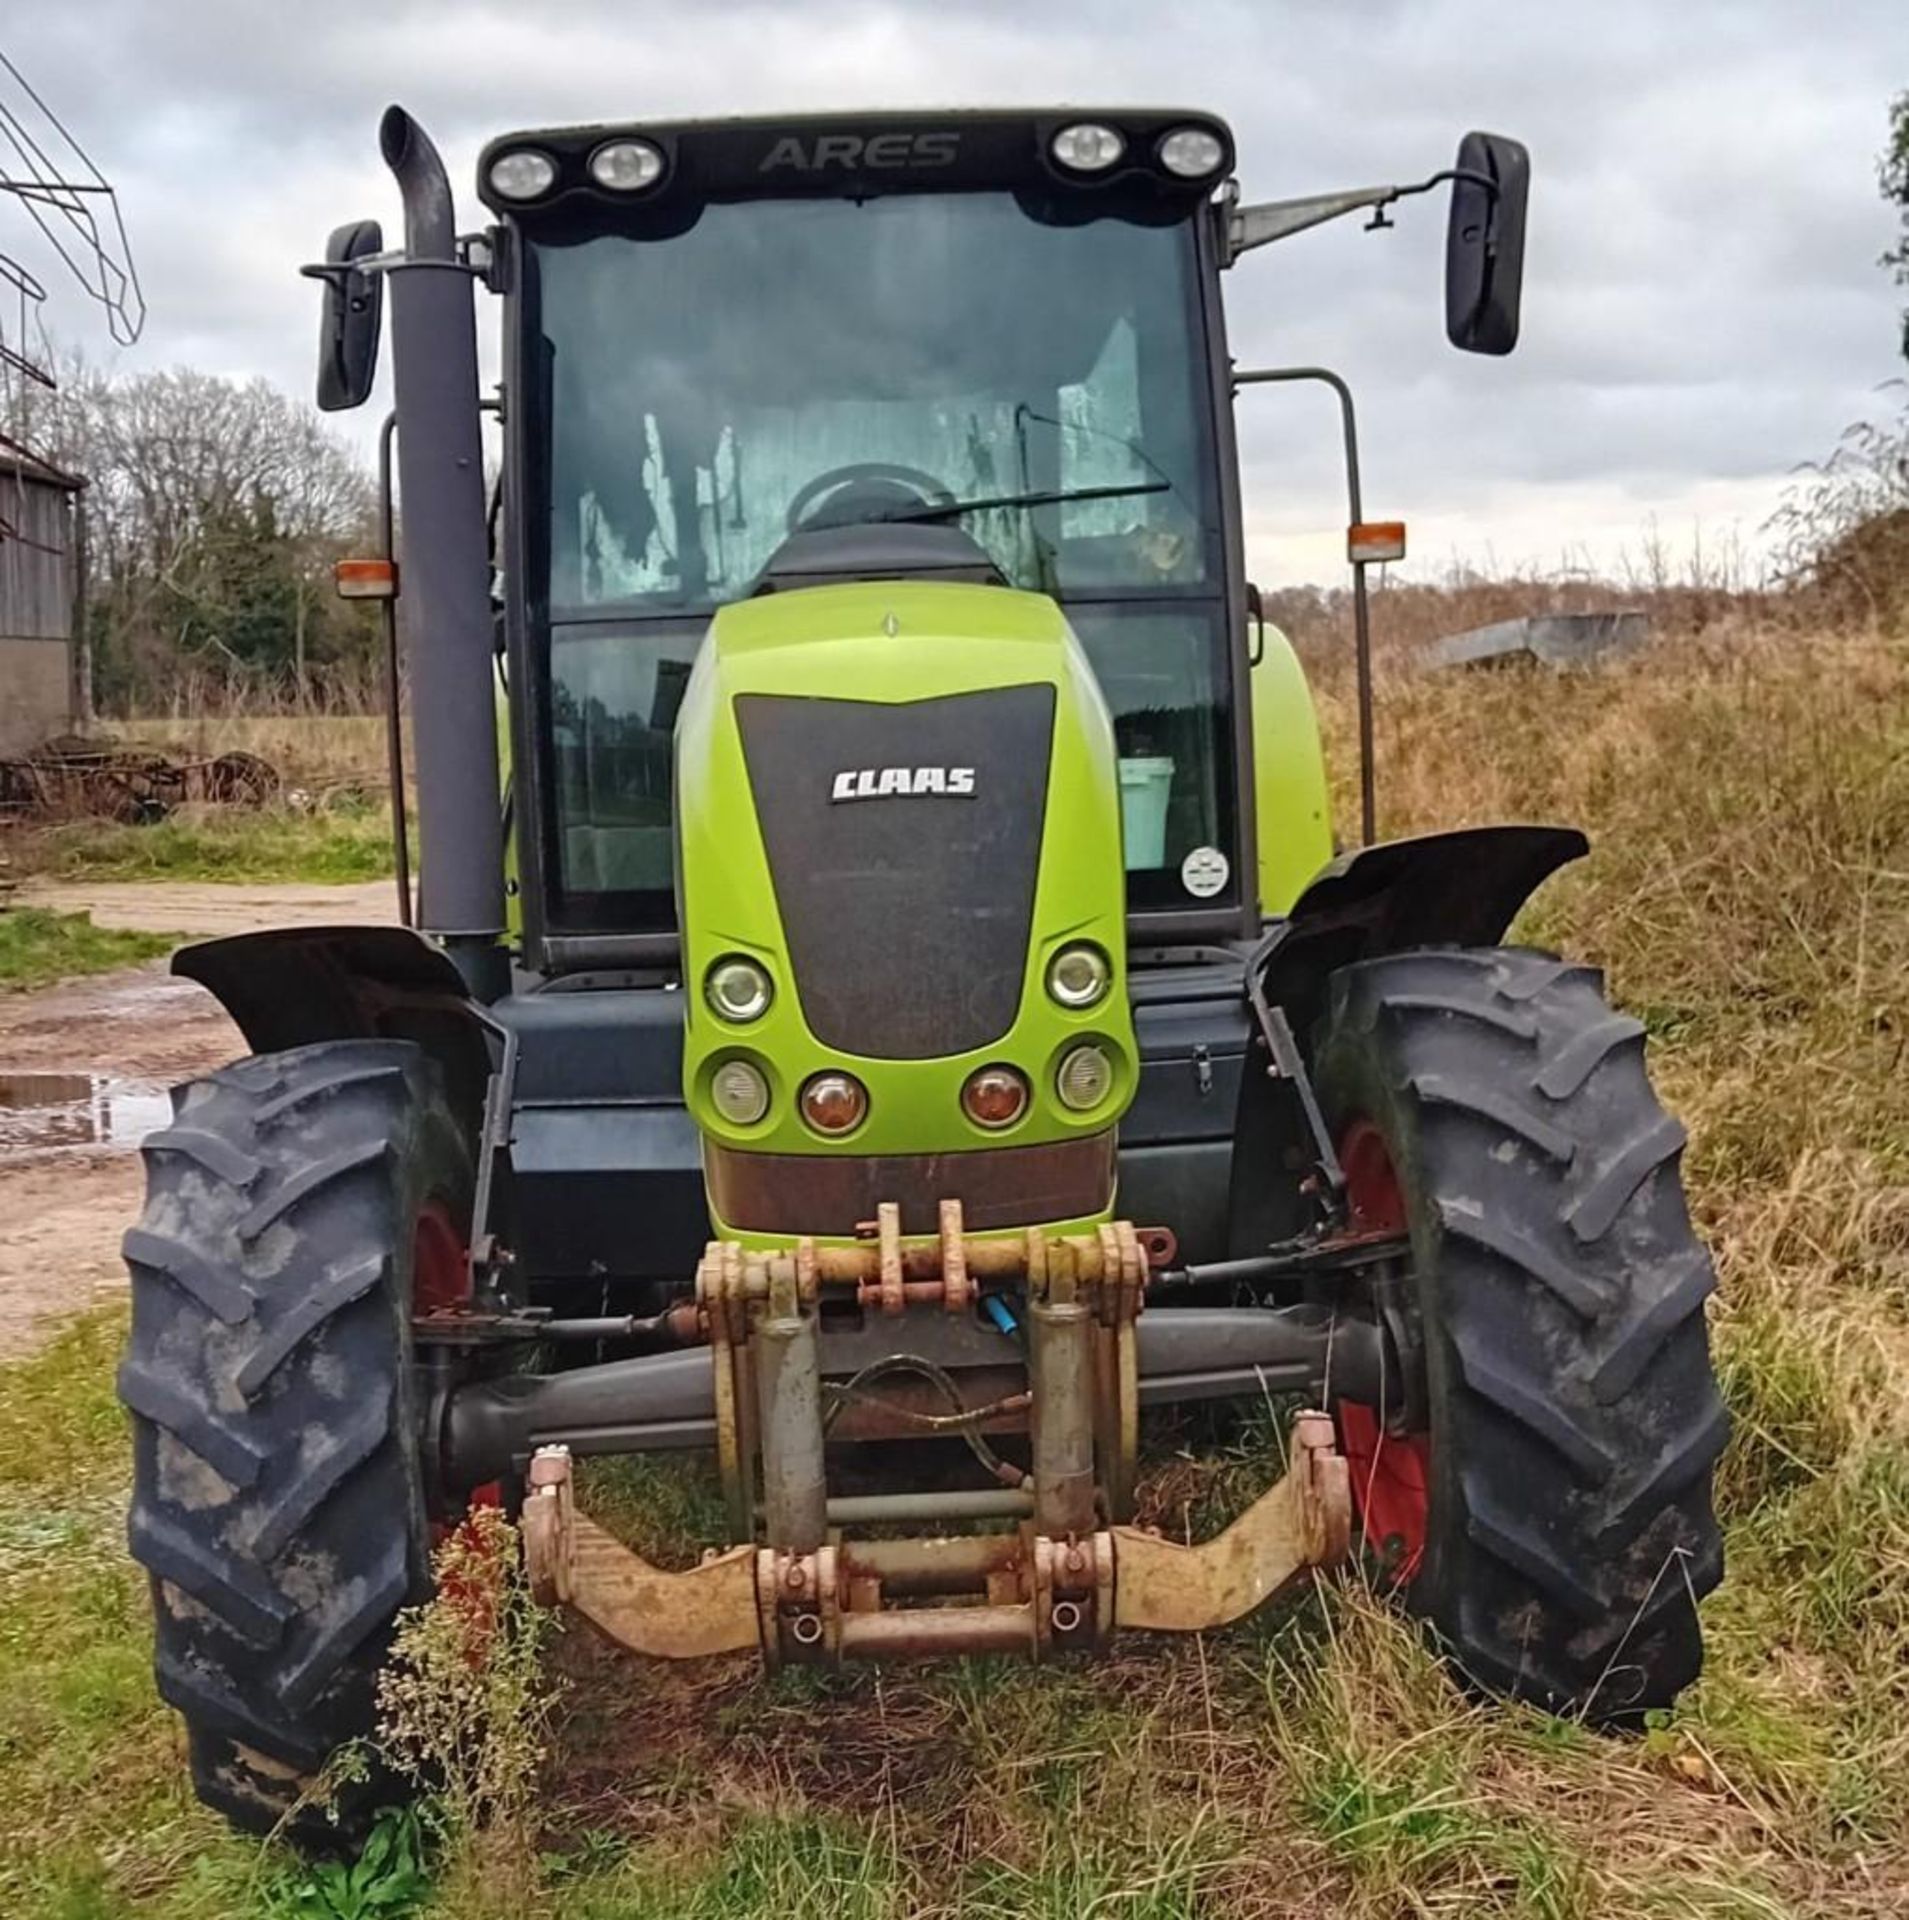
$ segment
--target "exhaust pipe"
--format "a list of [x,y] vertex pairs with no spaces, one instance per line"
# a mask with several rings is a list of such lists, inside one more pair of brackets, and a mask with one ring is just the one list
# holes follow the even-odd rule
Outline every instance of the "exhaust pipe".
[[440,941],[478,999],[493,999],[508,986],[507,957],[499,943],[505,927],[504,856],[493,665],[490,565],[484,496],[472,275],[457,259],[455,209],[443,161],[425,131],[395,104],[381,118],[379,147],[404,199],[406,259],[389,270],[400,508],[401,618],[411,678],[421,846],[418,925]]

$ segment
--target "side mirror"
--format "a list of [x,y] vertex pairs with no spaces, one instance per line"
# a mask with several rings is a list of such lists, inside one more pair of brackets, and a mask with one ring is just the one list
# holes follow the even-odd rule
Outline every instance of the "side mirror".
[[1446,320],[1448,339],[1460,350],[1497,355],[1510,353],[1518,339],[1530,159],[1523,144],[1506,137],[1472,131],[1462,139],[1455,164],[1446,249]]
[[383,249],[380,223],[367,219],[335,228],[327,244],[325,265],[304,267],[301,272],[324,283],[316,396],[317,407],[327,412],[357,408],[368,398],[375,374],[381,324],[383,277],[359,269],[354,263]]

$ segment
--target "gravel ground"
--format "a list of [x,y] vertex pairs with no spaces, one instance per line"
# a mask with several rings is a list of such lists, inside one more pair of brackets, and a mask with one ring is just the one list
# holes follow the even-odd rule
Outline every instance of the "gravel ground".
[[[162,963],[133,971],[91,977],[30,994],[0,996],[0,1275],[0,1358],[16,1355],[47,1336],[61,1318],[125,1291],[119,1239],[138,1211],[143,1185],[135,1146],[140,1133],[164,1119],[163,1090],[242,1054],[242,1037],[211,996],[193,983],[170,978]],[[342,887],[136,883],[42,884],[21,888],[20,903],[91,912],[99,925],[214,936],[286,924],[388,922],[395,917],[390,884]]]

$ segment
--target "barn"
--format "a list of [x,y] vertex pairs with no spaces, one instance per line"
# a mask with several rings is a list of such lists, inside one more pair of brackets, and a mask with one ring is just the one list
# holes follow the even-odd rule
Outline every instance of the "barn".
[[0,449],[0,755],[17,754],[69,729],[84,710],[75,637],[83,558],[81,505],[85,482],[31,456]]

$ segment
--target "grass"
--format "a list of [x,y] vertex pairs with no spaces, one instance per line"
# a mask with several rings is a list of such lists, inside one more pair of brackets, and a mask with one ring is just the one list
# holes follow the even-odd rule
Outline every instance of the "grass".
[[151,1690],[144,1579],[124,1556],[122,1528],[127,1436],[111,1387],[121,1322],[109,1312],[82,1319],[34,1358],[6,1370],[0,1398],[0,1808],[0,1904],[14,1914],[110,1917],[129,1912],[211,1917],[253,1911],[249,1890],[260,1871],[255,1853],[179,1797],[179,1736]]
[[[1521,1916],[1533,1920],[1739,1920],[1899,1914],[1909,1900],[1909,1265],[1909,646],[1883,638],[1744,633],[1663,647],[1643,663],[1567,678],[1518,671],[1421,679],[1394,663],[1381,690],[1381,805],[1389,832],[1495,818],[1578,820],[1595,836],[1592,857],[1548,886],[1523,931],[1596,960],[1653,1029],[1657,1078],[1689,1126],[1692,1200],[1720,1262],[1715,1347],[1737,1428],[1719,1478],[1730,1570],[1706,1611],[1711,1660],[1701,1685],[1644,1737],[1622,1741],[1457,1693],[1408,1627],[1351,1580],[1200,1645],[1127,1645],[1099,1664],[755,1677],[746,1661],[681,1671],[639,1666],[566,1625],[553,1657],[563,1680],[532,1882],[496,1897],[444,1862],[436,1911],[708,1920],[741,1915],[1034,1917]],[[124,1448],[109,1389],[115,1323],[90,1320],[0,1379],[0,1895],[10,1915],[201,1915],[288,1912],[284,1864],[226,1837],[183,1798],[171,1725],[146,1681],[143,1598],[119,1548]],[[605,1473],[592,1494],[619,1525],[689,1553],[717,1527],[706,1482],[690,1470]],[[1216,1512],[1252,1467],[1239,1450],[1160,1457],[1150,1483],[1156,1516]],[[1350,712],[1329,677],[1321,705],[1343,794]]]
[[134,965],[167,953],[178,944],[178,936],[99,928],[86,913],[64,913],[35,908],[11,908],[0,912],[0,993],[26,991],[72,977]]
[[389,809],[381,802],[344,801],[317,809],[279,803],[256,809],[191,806],[149,826],[94,821],[72,822],[16,836],[15,870],[55,880],[326,884],[376,880],[391,874],[393,861]]
[[193,760],[238,750],[266,758],[281,772],[281,797],[260,809],[188,804],[154,825],[128,825],[85,819],[7,832],[3,863],[14,876],[76,881],[165,881],[318,884],[377,880],[391,874],[393,857],[383,719],[375,715],[241,715],[109,722],[104,730],[122,744]]

